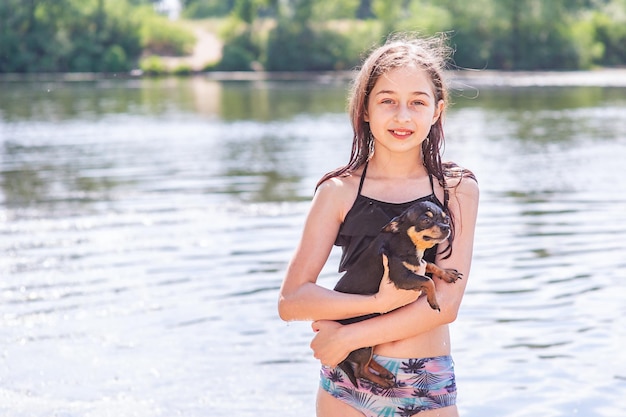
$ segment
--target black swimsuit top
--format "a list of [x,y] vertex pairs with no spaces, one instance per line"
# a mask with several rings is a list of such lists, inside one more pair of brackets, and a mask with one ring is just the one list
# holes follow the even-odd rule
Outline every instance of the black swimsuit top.
[[[432,191],[429,195],[404,203],[393,203],[385,202],[366,197],[361,194],[362,187],[366,176],[367,165],[365,165],[360,181],[358,192],[356,199],[340,227],[336,240],[335,245],[342,248],[342,255],[339,266],[339,272],[347,271],[364,250],[390,220],[399,215],[410,206],[419,201],[430,201],[445,210],[447,203],[447,194],[446,192],[443,205],[435,195],[433,184],[433,177],[429,176]],[[429,262],[434,262],[437,251],[437,245],[425,252],[424,259]]]

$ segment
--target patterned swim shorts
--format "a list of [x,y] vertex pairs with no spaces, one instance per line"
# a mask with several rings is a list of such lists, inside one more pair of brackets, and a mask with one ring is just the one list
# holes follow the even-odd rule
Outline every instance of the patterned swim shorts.
[[375,384],[363,379],[358,380],[359,387],[354,387],[345,373],[339,368],[322,367],[320,386],[334,397],[350,405],[361,412],[367,417],[405,417],[414,415],[422,411],[436,409],[456,404],[456,387],[454,371],[454,364],[451,356],[441,356],[429,358],[408,359],[392,358],[374,355],[375,360],[394,374],[396,381],[396,386],[389,388],[382,388]]

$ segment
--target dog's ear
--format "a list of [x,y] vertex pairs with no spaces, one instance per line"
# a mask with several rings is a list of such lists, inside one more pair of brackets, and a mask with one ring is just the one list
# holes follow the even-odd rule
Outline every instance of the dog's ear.
[[399,231],[399,222],[398,218],[395,218],[387,224],[382,230],[383,232],[392,233],[398,233]]

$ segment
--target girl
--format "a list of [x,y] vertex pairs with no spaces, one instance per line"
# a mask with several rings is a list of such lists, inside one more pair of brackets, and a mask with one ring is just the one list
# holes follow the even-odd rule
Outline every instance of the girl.
[[[469,275],[478,202],[478,188],[472,173],[451,163],[442,163],[440,152],[443,142],[442,120],[447,96],[442,76],[446,50],[443,39],[423,39],[395,38],[377,49],[366,59],[353,84],[349,107],[354,134],[352,154],[347,165],[327,174],[319,181],[304,228],[301,240],[290,263],[280,293],[278,311],[283,320],[312,320],[316,334],[311,343],[314,355],[322,364],[320,388],[317,399],[318,417],[383,416],[458,416],[456,405],[456,390],[448,324],[455,320]],[[316,280],[327,259],[334,244],[342,247],[343,253],[339,269],[345,271],[387,222],[417,200],[429,200],[442,207],[453,220],[453,231],[447,243],[428,252],[426,258],[444,268],[454,268],[462,273],[464,279],[452,284],[435,280],[441,312],[434,311],[417,292],[397,290],[384,275],[378,293],[371,295],[344,294],[318,286]],[[375,345],[375,359],[395,375],[397,385],[385,390],[362,379],[356,388],[337,366],[353,349]],[[342,325],[334,321],[371,313],[388,313],[358,323]]]

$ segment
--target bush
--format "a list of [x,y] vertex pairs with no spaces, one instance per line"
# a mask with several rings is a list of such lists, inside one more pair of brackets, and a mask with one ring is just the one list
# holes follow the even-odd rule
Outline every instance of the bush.
[[234,0],[195,0],[188,5],[183,11],[182,15],[184,18],[195,19],[200,19],[212,17],[220,17],[228,15],[232,9],[234,4]]
[[602,53],[597,59],[597,62],[602,65],[626,65],[626,22],[614,20],[606,14],[596,13],[592,19],[595,31],[594,36],[595,40],[604,46]]
[[0,31],[0,72],[76,72],[121,71],[129,69],[141,52],[138,33],[139,25],[130,11],[131,7],[126,0],[107,0],[102,8],[97,7],[97,2],[73,1],[67,0],[62,2],[63,8],[56,2],[25,2],[18,0],[1,0],[0,8]]
[[232,16],[223,22],[219,30],[220,36],[224,41],[221,60],[216,64],[207,69],[226,71],[251,71],[254,63],[260,61],[261,50],[260,41],[256,32],[250,25],[235,17]]
[[124,50],[121,46],[117,45],[113,45],[106,50],[102,59],[102,71],[107,72],[118,72],[130,70],[130,66],[126,54]]
[[185,64],[181,64],[177,66],[172,70],[172,74],[179,76],[185,76],[189,75],[193,73],[193,71],[190,65]]
[[213,69],[221,71],[252,71],[252,64],[257,58],[249,50],[234,43],[229,44],[225,44],[222,51],[222,56],[221,60]]
[[577,21],[570,26],[567,34],[573,48],[576,52],[577,60],[575,69],[588,69],[601,60],[605,50],[605,46],[596,39],[596,34],[593,20],[589,19],[587,20],[581,20]]
[[156,14],[150,7],[143,7],[137,17],[141,23],[140,35],[141,39],[141,43],[145,53],[176,56],[184,55],[190,53],[196,41],[195,36],[190,30],[175,22],[169,20],[167,17]]
[[144,74],[151,76],[156,76],[165,74],[167,71],[166,67],[163,61],[160,57],[152,55],[142,59],[140,62],[140,68]]

